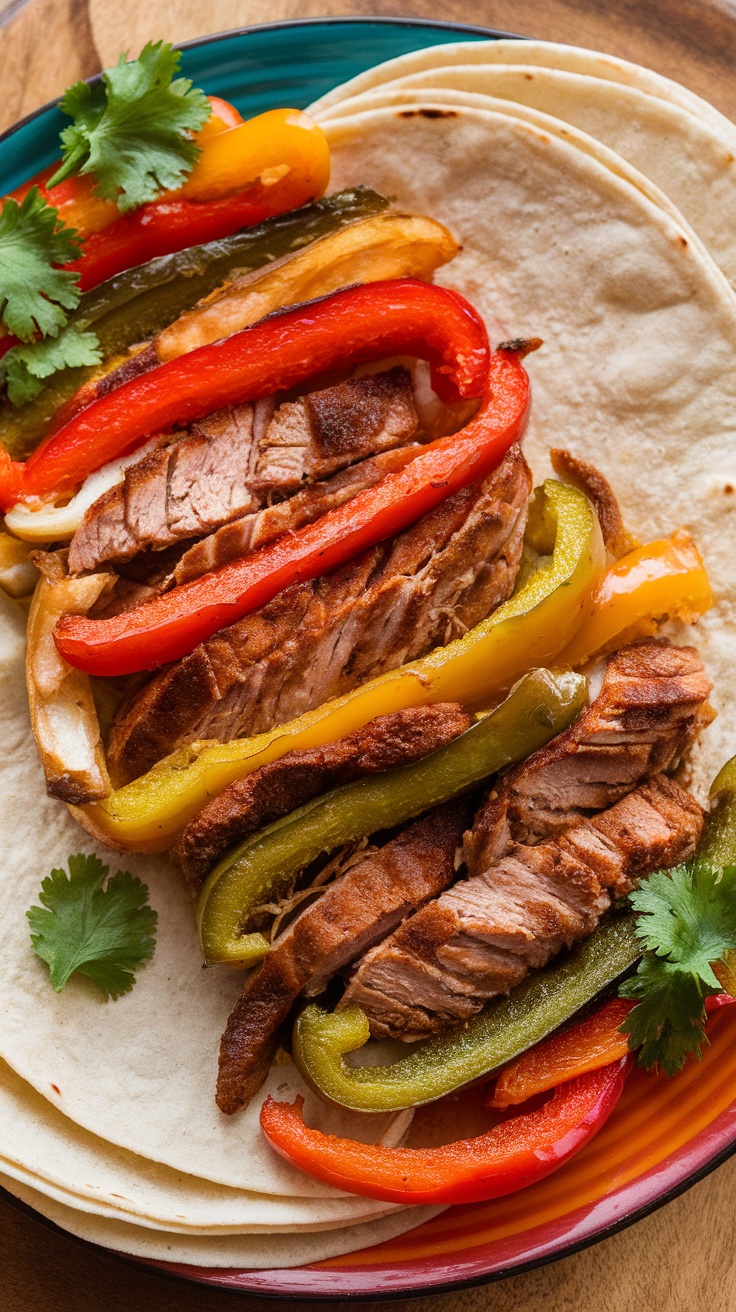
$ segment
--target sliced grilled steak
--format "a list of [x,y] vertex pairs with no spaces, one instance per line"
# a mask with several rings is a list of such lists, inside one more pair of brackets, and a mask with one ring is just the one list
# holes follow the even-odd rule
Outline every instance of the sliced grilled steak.
[[198,536],[260,509],[275,490],[283,493],[342,469],[361,458],[411,442],[419,429],[409,370],[399,366],[380,374],[349,380],[274,409],[273,399],[223,410],[198,423],[129,468],[122,483],[109,490],[88,509],[70,545],[69,571],[76,574],[95,569],[105,560],[125,561],[145,549],[161,550],[179,541]]
[[247,511],[256,509],[259,501],[249,484],[250,459],[253,442],[253,406],[247,405],[215,414],[172,443],[161,447],[127,469],[124,481],[108,491],[88,509],[71,542],[69,552],[69,570],[73,575],[93,570],[106,560],[125,561],[146,548],[161,549],[176,541],[201,534]]
[[535,842],[559,833],[585,814],[610,806],[640,782],[658,772],[672,769],[696,734],[713,715],[706,702],[711,686],[698,653],[691,647],[676,647],[664,640],[651,639],[625,647],[608,659],[599,696],[572,726],[509,773],[478,814],[471,833],[466,836],[465,855],[471,874],[486,869],[507,850],[510,837],[519,842]]
[[254,466],[255,479],[260,485],[281,488],[295,488],[304,482],[322,478],[362,458],[412,441],[417,435],[418,423],[409,371],[400,365],[386,372],[350,380],[281,405],[259,443]]
[[301,991],[313,995],[321,990],[331,974],[345,966],[396,926],[410,912],[446,887],[453,876],[455,852],[468,814],[465,804],[456,802],[435,809],[329,886],[316,903],[307,908],[281,935],[255,975],[251,976],[230,1017],[221,1042],[217,1102],[222,1112],[234,1113],[258,1090],[269,1067],[278,1042],[280,1028]]
[[173,852],[193,889],[228,848],[327,790],[360,777],[392,769],[422,758],[465,731],[473,720],[457,703],[443,703],[432,706],[410,708],[379,717],[359,730],[334,743],[309,750],[291,752],[234,783],[206,805],[181,833]]
[[288,498],[225,525],[188,548],[177,564],[170,578],[172,585],[187,582],[242,556],[282,534],[296,530],[349,501],[361,491],[375,485],[387,474],[403,468],[422,449],[418,443],[410,444],[361,461],[323,481],[309,485]]
[[416,1040],[475,1016],[489,998],[509,991],[532,968],[541,968],[561,949],[590,934],[614,897],[629,891],[643,874],[686,860],[695,850],[703,827],[703,812],[691,796],[665,776],[659,774],[596,817],[578,821],[558,838],[533,846],[514,844],[510,852],[484,872],[460,881],[411,917],[363,958],[339,1006],[358,1005],[367,1012],[373,1036]]
[[531,474],[517,446],[487,480],[452,497],[394,539],[369,550],[332,575],[285,589],[268,605],[200,645],[189,656],[162,671],[122,706],[111,731],[107,761],[118,783],[136,777],[177,747],[205,737],[226,741],[283,723],[387,670],[418,657],[483,619],[512,592],[522,549]]

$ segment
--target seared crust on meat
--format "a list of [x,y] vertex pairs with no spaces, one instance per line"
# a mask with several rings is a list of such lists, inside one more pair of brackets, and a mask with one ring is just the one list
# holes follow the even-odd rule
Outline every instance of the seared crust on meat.
[[105,493],[87,511],[69,546],[69,570],[73,575],[93,570],[106,561],[126,561],[146,549],[163,550],[172,544],[199,536],[261,508],[273,491],[286,492],[347,467],[356,460],[406,444],[417,436],[419,425],[409,371],[399,365],[383,373],[348,381],[274,408],[273,399],[226,408],[197,423],[128,468],[122,482]]
[[482,620],[512,592],[521,557],[531,474],[517,445],[487,480],[455,494],[394,539],[370,549],[331,575],[287,588],[263,608],[213,636],[180,661],[156,674],[145,687],[124,702],[115,720],[108,744],[108,763],[116,784],[135,778],[175,748],[206,737],[225,741],[271,729],[384,672],[422,655]]
[[555,835],[586,814],[606,808],[652,774],[672,769],[710,715],[705,702],[712,688],[698,653],[692,647],[676,647],[663,640],[650,639],[625,647],[608,659],[600,694],[572,726],[510,772],[481,809],[465,842],[465,856],[471,874],[489,867],[507,847],[509,834],[518,842],[533,842]]
[[566,449],[552,448],[549,452],[553,469],[562,478],[582,490],[594,505],[600,524],[605,545],[608,551],[617,559],[638,546],[638,540],[626,530],[616,497],[608,481],[594,465],[575,456]]
[[404,922],[394,933],[364,956],[339,1005],[360,1005],[368,1015],[373,1037],[421,1038],[473,1017],[492,996],[507,992],[533,968],[543,967],[559,950],[590,934],[614,897],[628,892],[643,874],[686,860],[696,849],[703,828],[703,811],[690,795],[666,777],[659,774],[595,818],[580,820],[558,838],[533,846],[512,843],[510,851],[487,870],[459,882]]
[[323,481],[308,485],[287,499],[265,507],[225,525],[188,548],[175,567],[166,586],[187,582],[242,556],[285,533],[292,532],[349,501],[361,491],[378,483],[387,473],[396,472],[412,460],[421,450],[421,444],[411,443],[359,462]]
[[461,800],[436,808],[328,887],[316,903],[307,908],[279,938],[257,972],[249,980],[231,1015],[221,1042],[217,1102],[223,1113],[237,1112],[259,1088],[267,1072],[278,1043],[280,1029],[298,995],[304,991],[312,995],[320,991],[327,979],[392,929],[410,912],[447,886],[453,877],[455,852],[468,816],[467,804]]
[[313,749],[292,752],[237,781],[208,803],[181,833],[172,853],[194,891],[214,864],[233,845],[329,789],[355,779],[401,766],[426,756],[471,726],[472,718],[457,703],[441,703],[437,705],[405,709],[376,718],[361,729],[335,742]]
[[360,459],[414,440],[419,426],[409,371],[404,366],[397,366],[385,372],[352,379],[280,406],[258,445],[253,473],[259,486],[296,489],[304,482],[324,477]]

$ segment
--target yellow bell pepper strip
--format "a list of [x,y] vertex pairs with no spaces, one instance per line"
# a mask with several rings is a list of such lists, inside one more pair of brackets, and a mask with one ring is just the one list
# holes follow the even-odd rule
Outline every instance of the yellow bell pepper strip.
[[[620,1029],[635,1003],[623,998],[611,998],[598,1010],[575,1025],[551,1037],[520,1056],[502,1071],[486,1104],[487,1108],[500,1110],[523,1103],[529,1099],[578,1077],[620,1060],[629,1050],[628,1036]],[[728,994],[721,993],[705,998],[705,1009],[710,1014],[735,1000]]]
[[530,975],[506,997],[494,1000],[464,1027],[415,1044],[405,1055],[387,1065],[352,1066],[345,1057],[363,1046],[370,1039],[367,1015],[357,1006],[330,1014],[312,1003],[298,1016],[293,1033],[293,1056],[303,1076],[322,1097],[354,1110],[370,1112],[397,1110],[432,1102],[487,1076],[552,1033],[626,973],[638,960],[642,949],[635,933],[633,915],[610,915],[593,934],[560,963]]
[[534,1183],[561,1167],[591,1139],[611,1114],[621,1094],[633,1058],[629,1054],[620,1061],[563,1085],[543,1107],[503,1122],[477,1137],[433,1148],[404,1148],[362,1143],[325,1134],[304,1124],[302,1096],[293,1104],[279,1103],[269,1097],[261,1110],[261,1126],[270,1145],[289,1162],[319,1180],[352,1193],[403,1204],[455,1204],[475,1202],[507,1195]]
[[101,841],[125,850],[162,851],[170,846],[178,832],[207,801],[235,780],[290,751],[331,743],[358,729],[377,716],[409,707],[452,700],[479,710],[495,702],[530,666],[551,664],[585,613],[590,594],[605,568],[605,553],[598,523],[588,501],[578,490],[549,480],[531,504],[529,537],[544,557],[512,598],[466,635],[414,662],[386,673],[356,689],[261,735],[224,744],[202,744],[184,748],[157,764],[149,773],[114,792],[102,803],[78,810],[79,822]]
[[693,539],[685,530],[678,530],[669,537],[640,546],[623,557],[609,569],[593,591],[591,613],[559,656],[560,661],[578,667],[594,656],[608,653],[635,639],[654,633],[662,620],[669,618],[692,623],[705,613],[714,601],[703,560]]
[[294,876],[322,854],[328,854],[347,843],[393,827],[459,795],[496,772],[520,760],[561,732],[578,716],[586,701],[587,681],[571,672],[555,676],[541,668],[524,676],[502,704],[455,739],[417,762],[333,789],[245,840],[219,862],[202,888],[197,911],[201,948],[206,962],[240,963],[243,937],[258,926],[258,909],[285,894]]

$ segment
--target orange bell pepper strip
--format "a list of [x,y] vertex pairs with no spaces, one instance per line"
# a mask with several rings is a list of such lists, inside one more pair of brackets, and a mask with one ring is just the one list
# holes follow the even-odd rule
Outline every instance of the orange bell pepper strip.
[[299,1096],[293,1104],[279,1103],[269,1097],[261,1109],[261,1126],[270,1145],[289,1162],[315,1178],[343,1190],[368,1197],[405,1204],[453,1204],[475,1202],[507,1195],[535,1183],[560,1167],[591,1140],[611,1114],[621,1094],[632,1059],[631,1055],[563,1085],[542,1108],[504,1121],[478,1137],[433,1148],[391,1148],[344,1139],[307,1127],[302,1116],[303,1099]]
[[579,627],[570,643],[559,655],[558,660],[576,668],[595,656],[606,654],[637,638],[655,633],[663,619],[670,618],[690,623],[702,616],[714,602],[704,562],[693,539],[686,530],[678,530],[669,537],[640,546],[617,561],[604,575],[593,591],[589,616]]
[[[628,1036],[621,1028],[635,1002],[615,996],[594,1013],[573,1026],[563,1030],[536,1045],[507,1065],[499,1076],[486,1103],[488,1109],[502,1109],[523,1103],[535,1096],[621,1059],[629,1051]],[[705,1008],[709,1014],[735,1001],[727,992],[706,997]]]
[[[59,219],[76,229],[83,242],[82,253],[65,267],[78,273],[81,292],[88,291],[122,271],[188,247],[214,241],[321,197],[328,185],[330,170],[329,148],[322,129],[299,109],[274,109],[243,123],[235,109],[222,101],[196,138],[203,149],[185,185],[122,216],[115,202],[94,195],[95,177],[79,175],[49,188],[47,184],[57,166],[53,165],[11,194],[19,202],[33,185],[38,185],[44,199],[57,208]],[[8,334],[0,339],[0,357],[17,342]]]
[[628,1052],[628,1039],[620,1027],[634,1004],[626,999],[612,998],[598,1010],[578,1023],[539,1043],[508,1064],[495,1082],[492,1095],[485,1104],[490,1108],[502,1109],[525,1102],[531,1097],[620,1059]]
[[82,292],[96,286],[124,270],[158,257],[221,238],[319,198],[326,189],[330,171],[329,147],[321,128],[300,110],[273,110],[206,140],[192,174],[183,187],[120,217],[103,229],[87,236],[81,256],[66,267],[78,271]]
[[213,572],[151,600],[135,610],[105,621],[76,616],[62,617],[53,634],[59,653],[71,664],[92,674],[113,675],[154,668],[184,655],[219,630],[265,604],[286,586],[329,572],[366,549],[404,529],[455,492],[485,477],[501,460],[522,429],[528,407],[529,389],[528,377],[516,355],[504,350],[491,357],[487,392],[478,414],[465,428],[426,447],[409,464],[317,521]]

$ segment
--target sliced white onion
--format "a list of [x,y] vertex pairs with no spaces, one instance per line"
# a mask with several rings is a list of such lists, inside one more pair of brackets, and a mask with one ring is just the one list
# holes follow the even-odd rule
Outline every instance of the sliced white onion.
[[5,527],[18,538],[35,543],[67,541],[72,538],[86,511],[107,491],[123,481],[125,470],[155,449],[164,440],[162,436],[158,436],[128,455],[115,459],[88,476],[75,496],[64,505],[49,502],[38,504],[19,502],[5,515]]

